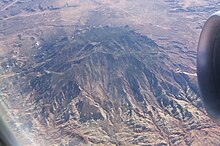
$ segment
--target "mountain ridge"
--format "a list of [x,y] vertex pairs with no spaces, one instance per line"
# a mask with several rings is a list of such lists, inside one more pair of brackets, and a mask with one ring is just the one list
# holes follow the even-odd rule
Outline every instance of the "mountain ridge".
[[[25,105],[29,107],[28,112],[33,114],[29,115],[29,119],[25,118],[29,124],[28,129],[34,129],[43,135],[48,135],[53,138],[48,138],[51,143],[58,143],[65,145],[84,145],[89,144],[93,145],[97,144],[102,145],[143,145],[147,143],[155,145],[181,145],[197,143],[208,135],[213,135],[213,132],[209,131],[210,125],[205,124],[210,121],[205,113],[201,102],[198,96],[199,92],[195,82],[191,77],[181,72],[177,72],[174,68],[181,67],[181,64],[173,64],[166,52],[166,48],[161,47],[149,38],[133,31],[128,26],[122,27],[115,27],[104,26],[78,31],[72,36],[62,36],[59,40],[48,43],[41,38],[35,42],[30,50],[32,55],[24,62],[17,60],[13,57],[9,58],[0,65],[3,69],[12,71],[19,74],[14,76],[16,86],[22,87],[22,94],[27,95]],[[197,129],[206,129],[205,136],[201,136],[201,133],[196,133]],[[193,138],[191,132],[200,137],[200,139]],[[62,133],[66,143],[58,137]],[[41,127],[46,128],[47,133]]]

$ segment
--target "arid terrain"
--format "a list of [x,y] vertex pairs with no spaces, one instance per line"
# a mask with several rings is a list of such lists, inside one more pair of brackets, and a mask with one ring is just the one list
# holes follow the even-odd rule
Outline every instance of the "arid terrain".
[[135,0],[2,0],[0,4],[0,112],[10,126],[22,146],[44,146],[107,145],[126,146],[134,145],[177,146],[185,145],[200,146],[220,146],[220,127],[207,116],[200,98],[199,90],[197,85],[196,62],[197,45],[202,26],[209,16],[218,10],[220,3],[216,0],[159,0],[155,1]]

